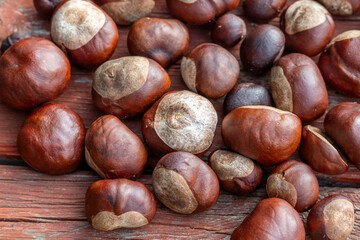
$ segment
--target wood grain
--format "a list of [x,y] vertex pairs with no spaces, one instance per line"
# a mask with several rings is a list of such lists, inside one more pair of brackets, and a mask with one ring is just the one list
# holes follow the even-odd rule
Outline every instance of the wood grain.
[[[193,216],[185,216],[173,213],[158,203],[158,211],[152,223],[140,229],[119,230],[106,233],[97,231],[91,228],[86,220],[84,210],[84,197],[86,189],[93,182],[99,179],[85,164],[79,170],[72,174],[54,177],[35,172],[31,169],[21,160],[16,145],[16,136],[24,120],[31,112],[21,112],[10,108],[0,102],[0,225],[0,239],[27,239],[31,238],[40,239],[50,238],[63,239],[130,239],[228,239],[234,228],[250,213],[257,203],[266,197],[264,186],[267,174],[272,168],[265,168],[265,174],[263,182],[257,191],[246,197],[232,195],[222,191],[217,202],[209,211]],[[33,36],[38,36],[50,39],[49,32],[49,21],[38,16],[33,7],[32,0],[0,0],[0,41],[16,29],[20,29],[31,32]],[[97,118],[102,115],[92,104],[91,94],[92,72],[72,66],[72,75],[70,85],[63,95],[54,101],[66,104],[79,113],[87,127]],[[350,198],[356,205],[356,220],[355,227],[349,239],[360,239],[360,218],[359,213],[360,201],[359,197],[360,191],[355,184],[360,184],[360,171],[352,165],[347,173],[337,176],[329,176],[317,173],[321,183],[320,198],[336,193],[341,193]],[[210,36],[211,24],[203,26],[189,26],[191,40],[190,48],[204,42],[211,42]],[[205,161],[210,152],[216,149],[225,147],[221,139],[220,128],[221,122],[224,116],[222,109],[223,99],[211,100],[220,116],[213,147],[202,157]],[[348,17],[336,17],[336,34],[347,30],[359,28],[360,20],[360,15]],[[269,88],[269,73],[259,76],[251,75],[242,68],[238,82],[253,82]],[[129,55],[126,44],[128,27],[119,27],[120,40],[112,59]],[[167,69],[172,82],[171,90],[186,89],[180,77],[178,62]],[[343,95],[329,87],[329,108],[343,101],[358,102],[357,98]],[[165,0],[158,0],[151,17],[171,18],[167,11]],[[158,157],[150,156],[148,167],[140,181],[151,187],[151,169],[156,163]],[[123,122],[141,138],[140,117]],[[323,116],[310,124],[323,128]],[[239,44],[230,50],[239,61]],[[242,15],[242,10],[240,6],[234,13]],[[297,152],[290,158],[300,160]],[[247,22],[249,30],[255,26]],[[277,18],[271,24],[278,25]],[[306,219],[307,213],[303,213],[302,218]]]

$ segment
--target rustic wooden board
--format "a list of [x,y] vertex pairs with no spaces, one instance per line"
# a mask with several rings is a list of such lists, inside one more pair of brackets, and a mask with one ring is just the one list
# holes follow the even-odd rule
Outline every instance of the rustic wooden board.
[[[185,216],[173,213],[158,203],[158,211],[153,221],[149,225],[139,229],[127,230],[119,230],[106,233],[93,230],[86,221],[84,210],[84,197],[87,187],[99,178],[84,164],[79,171],[69,175],[53,177],[33,171],[20,159],[16,144],[16,137],[22,123],[31,112],[21,112],[10,108],[0,102],[0,230],[0,239],[16,238],[21,239],[33,238],[38,239],[52,238],[63,239],[110,239],[114,238],[157,239],[166,238],[221,239],[228,238],[235,227],[249,214],[259,201],[266,197],[264,186],[266,179],[266,173],[262,184],[257,191],[246,197],[242,196],[235,196],[221,191],[218,201],[209,211],[193,216]],[[24,29],[30,31],[33,36],[39,36],[49,39],[49,21],[38,16],[33,7],[32,0],[1,0],[0,5],[0,41],[16,29]],[[92,104],[91,93],[92,72],[73,66],[70,85],[63,95],[56,100],[69,106],[81,115],[87,127],[98,117],[102,115]],[[359,197],[360,191],[357,187],[360,182],[360,171],[352,165],[347,173],[337,176],[328,176],[321,174],[317,174],[321,183],[320,198],[336,193],[341,193],[352,199],[356,207],[356,222],[355,227],[349,239],[360,239]],[[193,26],[189,27],[191,39],[190,48],[204,42],[211,42],[210,35],[211,24],[204,26]],[[360,20],[360,15],[336,18],[336,34],[347,30],[359,28]],[[203,157],[204,161],[213,149],[224,147],[220,132],[220,125],[224,116],[222,110],[223,99],[212,100],[219,116],[219,122],[213,146]],[[126,44],[128,27],[119,27],[120,39],[113,58],[129,55]],[[182,89],[186,88],[180,77],[179,64],[175,64],[167,69],[172,81],[171,90]],[[252,82],[269,87],[269,73],[262,76],[254,76],[242,70],[239,82]],[[358,101],[358,99],[350,96],[344,96],[329,87],[329,108],[343,101]],[[165,18],[171,17],[167,11],[165,0],[157,0],[155,8],[151,16]],[[155,165],[158,158],[150,156],[148,167],[140,181],[151,187],[151,167]],[[126,125],[142,138],[139,118],[124,121]],[[230,50],[239,60],[239,45]],[[321,128],[324,116],[311,123]],[[240,6],[234,12],[242,16],[242,10]],[[298,152],[291,157],[299,160]],[[301,217],[305,220],[308,213],[303,213]],[[271,24],[278,25],[277,19]],[[248,23],[249,30],[254,26]],[[272,168],[266,168],[267,172]]]

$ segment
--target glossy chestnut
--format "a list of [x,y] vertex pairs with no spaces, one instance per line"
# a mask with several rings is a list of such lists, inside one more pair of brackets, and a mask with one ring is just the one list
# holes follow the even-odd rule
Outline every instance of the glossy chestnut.
[[311,208],[316,202],[318,198],[319,192],[319,185],[316,177],[311,168],[307,165],[301,162],[294,160],[287,160],[275,168],[267,179],[266,188],[267,193],[270,198],[273,197],[281,198],[285,200],[291,204],[297,211],[302,212],[307,210]]
[[44,17],[49,18],[51,17],[53,13],[56,8],[63,0],[33,0],[34,6],[36,10],[40,15]]
[[141,18],[149,16],[155,6],[155,0],[125,0],[127,1],[121,0],[95,0],[95,3],[101,7],[108,15],[112,17],[116,24],[123,25],[129,25]]
[[310,125],[308,125],[303,128],[302,137],[300,148],[300,155],[315,171],[331,175],[341,174],[347,171],[348,167],[346,160],[346,158],[340,150],[336,147],[334,142],[324,133],[320,129]]
[[121,119],[136,116],[144,112],[169,89],[171,83],[168,74],[158,63],[148,58],[135,56],[129,56],[113,60],[108,61],[101,65],[96,71],[94,75],[92,93],[93,101],[96,107],[105,113],[114,115]]
[[319,201],[311,210],[308,216],[307,221],[308,230],[312,240],[318,240],[323,239],[334,240],[346,240],[353,230],[355,218],[355,211],[354,206],[350,199],[346,197],[341,195],[336,194],[327,197]]
[[183,152],[173,152],[160,159],[155,168],[152,177],[152,181],[155,194],[162,203],[173,211],[183,214],[192,214],[204,211],[211,207],[215,202],[219,194],[219,183],[215,173],[205,162],[191,153]]
[[360,9],[360,1],[358,0],[318,0],[318,2],[319,2],[326,7],[329,12],[334,15],[348,16],[356,14]]
[[92,123],[86,134],[85,141],[85,155],[88,165],[103,178],[136,178],[140,176],[147,161],[147,152],[145,147],[141,140],[124,124],[119,119],[112,115],[107,115],[100,117]]
[[182,57],[184,53],[187,49],[189,44],[189,33],[187,27],[180,21],[176,19],[145,18],[144,18],[141,18],[134,23],[130,29],[127,40],[128,51],[133,55],[148,57],[154,60],[164,67],[166,67],[170,64],[175,62]]
[[340,34],[331,41],[328,45],[323,53],[321,54],[318,65],[320,70],[324,77],[325,81],[331,85],[335,88],[345,93],[349,93],[354,95],[360,98],[360,82],[359,78],[360,70],[360,58],[358,53],[356,52],[360,50],[360,31],[356,30],[352,30]]
[[271,70],[271,90],[273,99],[277,108],[294,113],[303,121],[311,121],[321,116],[325,111],[328,105],[328,95],[324,80],[317,66],[312,59],[303,54],[293,53],[280,58]]
[[204,95],[209,98],[219,98],[227,94],[234,86],[240,73],[240,67],[235,57],[225,49],[216,44],[208,43],[203,43],[194,48],[184,56],[181,62],[181,72],[182,78],[189,89],[197,93]]
[[283,8],[284,8],[287,1],[285,0],[244,0],[243,3],[243,7],[246,17],[255,22],[262,23],[264,23],[268,22],[279,15]]
[[247,31],[245,22],[238,16],[234,14],[230,13],[227,13],[217,19],[215,24],[212,29],[211,35],[214,42],[223,46],[227,48],[229,48],[233,47],[243,39],[246,35]]
[[63,93],[67,87],[70,79],[70,63],[62,51],[54,44],[50,41],[42,38],[33,37],[18,41],[3,54],[0,59],[0,97],[2,101],[13,108],[22,109],[30,109],[55,99]]
[[167,6],[171,14],[177,18],[182,20],[190,24],[194,24],[198,25],[207,23],[214,19],[214,18],[234,9],[238,6],[240,0],[229,0],[225,1],[221,0],[167,0]]
[[206,152],[210,147],[213,141],[214,136],[218,119],[217,113],[211,102],[204,97],[189,91],[183,90],[181,91],[175,91],[167,93],[154,104],[144,115],[142,121],[142,132],[145,140],[153,153],[160,155],[175,151],[183,151],[192,153],[199,156]]
[[125,179],[108,179],[94,182],[87,190],[85,200],[85,207],[87,219],[94,229],[105,231],[109,231],[122,228],[137,228],[146,225],[154,218],[156,211],[156,201],[154,196],[150,190],[142,183]]
[[263,24],[258,26],[251,31],[244,40],[240,48],[240,57],[241,61],[246,68],[250,71],[257,73],[262,72],[271,68],[274,62],[281,57],[285,47],[285,39],[284,35],[279,28],[267,24]]
[[273,106],[272,98],[268,90],[263,86],[252,83],[241,83],[235,85],[233,89],[226,95],[224,102],[224,112],[228,113],[237,108],[245,106],[260,105]]
[[221,186],[224,190],[238,194],[243,194],[245,195],[255,191],[256,187],[261,183],[262,177],[262,171],[258,164],[254,163],[252,160],[241,155],[230,151],[224,150],[215,150],[209,157],[209,164],[216,174],[220,182]]
[[4,39],[1,44],[1,54],[2,54],[9,48],[13,45],[20,40],[31,37],[27,32],[20,31],[16,31]]
[[17,145],[21,158],[34,169],[41,172],[53,175],[67,174],[76,170],[81,163],[83,158],[85,131],[85,127],[79,115],[63,104],[52,103],[44,106],[36,110],[26,119],[19,132],[17,139]]
[[309,56],[314,56],[321,52],[332,38],[335,30],[335,23],[330,13],[320,4],[314,1],[305,0],[303,1],[297,1],[292,4],[285,10],[283,12],[280,19],[280,27],[284,33],[286,38],[286,47],[296,52],[302,53]]
[[118,40],[118,30],[114,21],[99,7],[92,2],[83,0],[65,0],[57,7],[53,14],[51,21],[51,27],[50,32],[52,40],[67,54],[71,62],[85,68],[93,68],[98,66],[110,58],[116,47]]
[[231,236],[231,240],[251,240],[256,239],[279,240],[287,240],[291,239],[298,240],[305,240],[305,229],[301,218],[297,211],[287,202],[278,198],[270,198],[261,201],[255,208],[234,231]]
[[356,167],[360,169],[360,135],[358,134],[360,130],[360,105],[355,103],[344,102],[330,109],[325,118],[324,123],[325,131],[331,138],[341,149],[345,153],[349,160],[353,162]]
[[286,160],[294,153],[300,143],[301,135],[301,120],[295,114],[277,109],[272,107],[264,106],[244,106],[234,110],[225,116],[221,125],[222,137],[225,144],[235,151],[256,161],[264,165],[273,165]]

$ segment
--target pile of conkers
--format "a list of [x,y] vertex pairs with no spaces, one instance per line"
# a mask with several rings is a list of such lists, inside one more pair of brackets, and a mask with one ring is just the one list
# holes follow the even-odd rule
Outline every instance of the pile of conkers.
[[[85,156],[87,164],[104,179],[91,184],[86,194],[86,215],[89,222],[95,229],[106,231],[122,228],[134,228],[146,225],[154,218],[156,211],[156,200],[149,188],[137,181],[146,166],[149,151],[160,158],[152,174],[153,191],[160,202],[173,211],[182,214],[194,214],[207,210],[216,202],[220,188],[235,194],[246,195],[256,190],[263,178],[262,166],[274,166],[266,181],[266,191],[269,197],[259,203],[251,214],[234,231],[230,239],[305,239],[305,229],[299,213],[311,209],[307,221],[309,234],[314,239],[346,239],[351,233],[354,223],[354,206],[348,198],[340,195],[332,195],[318,201],[319,185],[313,170],[326,174],[341,174],[348,170],[347,159],[360,168],[360,105],[355,103],[342,103],[330,109],[324,120],[325,134],[320,128],[305,124],[322,116],[328,107],[328,95],[325,82],[343,92],[360,96],[360,70],[358,58],[360,47],[360,30],[348,31],[333,38],[335,24],[331,14],[350,15],[358,11],[360,4],[344,1],[321,1],[325,7],[314,1],[296,1],[285,8],[286,0],[244,0],[242,4],[247,18],[261,24],[249,32],[241,18],[229,12],[239,5],[240,0],[166,0],[169,10],[176,19],[148,18],[155,5],[155,0],[138,1],[100,0],[92,2],[84,0],[44,1],[33,0],[40,15],[51,19],[51,41],[16,33],[3,42],[0,63],[0,99],[13,108],[23,110],[38,107],[25,121],[18,135],[18,149],[25,162],[38,171],[54,175],[70,173],[77,169]],[[70,80],[70,63],[94,70],[92,93],[94,105],[105,114],[93,122],[87,132],[80,116],[64,104],[50,103],[64,92]],[[261,74],[271,69],[271,91],[262,86],[251,83],[237,83],[240,72],[239,62],[226,48],[232,48],[243,40],[240,49],[240,59],[246,70],[256,75]],[[214,21],[211,35],[215,43],[203,43],[188,51],[190,37],[188,27],[181,20],[188,24],[200,25]],[[213,145],[219,115],[208,98],[223,102],[226,115],[221,123],[221,135],[227,149],[218,149],[209,154],[209,165],[199,158]],[[181,59],[181,76],[188,90],[168,91],[172,82],[165,68]],[[126,44],[131,55],[109,60],[118,44],[119,33],[117,25],[131,25]],[[142,116],[141,127],[146,144],[119,119]],[[305,163],[289,159],[299,147],[301,157]],[[265,23],[280,15],[280,28]],[[310,57],[321,53],[318,67]],[[293,53],[283,56],[285,48]]]

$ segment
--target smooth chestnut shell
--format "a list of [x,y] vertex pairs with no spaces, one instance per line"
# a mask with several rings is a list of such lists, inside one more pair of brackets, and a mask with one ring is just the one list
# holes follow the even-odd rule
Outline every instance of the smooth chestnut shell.
[[285,0],[244,0],[243,3],[243,7],[246,17],[255,22],[261,23],[265,23],[268,22],[279,15],[284,7],[287,1]]
[[56,8],[63,0],[33,0],[34,6],[37,11],[40,15],[44,17],[49,18],[51,17],[53,13]]

